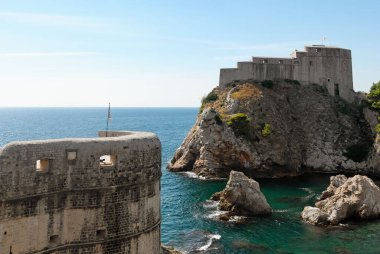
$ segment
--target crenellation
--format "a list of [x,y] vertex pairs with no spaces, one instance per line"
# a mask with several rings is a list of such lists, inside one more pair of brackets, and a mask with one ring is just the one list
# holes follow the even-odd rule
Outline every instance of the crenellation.
[[[161,145],[154,133],[108,132],[109,137],[105,137],[105,132],[99,132],[100,138],[88,139],[66,139],[18,142],[13,142],[2,148],[0,156],[0,230],[0,253],[4,253],[12,246],[12,253],[159,253],[160,245],[160,228],[161,214],[160,209]],[[118,157],[113,165],[101,164],[100,159],[104,154]],[[40,166],[36,166],[37,160],[44,160]]]

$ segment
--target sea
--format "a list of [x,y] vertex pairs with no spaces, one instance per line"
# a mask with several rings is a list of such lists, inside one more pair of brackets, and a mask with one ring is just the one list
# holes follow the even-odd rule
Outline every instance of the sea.
[[[186,253],[311,253],[380,253],[380,220],[360,222],[349,222],[333,227],[315,227],[301,221],[300,214],[304,206],[313,205],[320,194],[328,185],[330,175],[307,175],[293,178],[273,179],[257,179],[263,192],[274,211],[271,216],[245,219],[243,223],[229,223],[217,221],[216,216],[220,213],[209,199],[213,193],[221,190],[225,187],[226,181],[209,181],[196,178],[192,173],[174,173],[166,170],[166,166],[196,120],[198,108],[111,108],[112,118],[109,129],[116,130],[147,131],[156,133],[162,142],[162,170],[161,187],[162,231],[161,239],[164,244],[171,245]],[[15,140],[34,140],[70,137],[95,137],[98,130],[106,129],[107,112],[108,108],[0,108],[0,147]]]

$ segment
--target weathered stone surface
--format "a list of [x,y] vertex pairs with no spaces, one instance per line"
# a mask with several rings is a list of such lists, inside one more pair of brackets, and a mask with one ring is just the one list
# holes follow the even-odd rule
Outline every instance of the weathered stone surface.
[[[373,149],[372,145],[374,140],[371,128],[357,107],[330,95],[321,87],[317,85],[298,85],[290,84],[284,81],[279,81],[271,88],[267,88],[253,81],[242,81],[222,90],[216,88],[214,92],[219,98],[215,101],[206,103],[202,112],[198,117],[196,122],[169,164],[168,169],[174,171],[192,171],[201,176],[208,178],[228,178],[230,170],[240,171],[253,178],[293,176],[308,172],[343,173],[364,173],[380,175],[380,160],[376,163],[369,163],[369,158]],[[236,135],[234,131],[227,123],[229,118],[235,113],[245,113],[249,119],[249,128],[247,135]],[[240,98],[235,94],[248,85],[259,91],[250,98]],[[269,135],[264,136],[262,132],[264,124],[269,124],[271,128]],[[222,118],[222,122],[216,120]]]
[[103,131],[99,133],[100,138],[80,138],[17,142],[8,144],[0,150],[0,253],[24,253],[107,253],[111,254],[126,253],[160,253],[160,234],[161,218],[160,207],[161,147],[159,139],[153,133],[109,131],[106,138]]
[[316,203],[316,207],[305,207],[301,215],[301,217],[307,222],[316,225],[324,225],[328,224],[335,225],[345,220],[353,218],[361,219],[380,218],[380,188],[369,178],[365,176],[357,175],[348,179],[344,176],[337,176],[330,179],[331,183],[327,190],[325,191],[320,200]]
[[161,247],[161,254],[181,254],[183,253],[177,250],[173,247],[171,246],[167,246],[162,244]]
[[260,190],[260,186],[255,180],[251,179],[246,176],[241,172],[231,171],[229,180],[224,190],[220,192],[215,193],[211,198],[212,200],[219,201],[219,210],[229,211],[230,213],[224,215],[219,219],[224,220],[228,220],[229,217],[234,215],[243,216],[249,216],[266,215],[271,214],[272,210],[263,194]]

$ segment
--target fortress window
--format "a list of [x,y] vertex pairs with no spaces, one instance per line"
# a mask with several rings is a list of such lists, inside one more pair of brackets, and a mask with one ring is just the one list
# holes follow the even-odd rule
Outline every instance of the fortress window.
[[106,236],[106,230],[104,229],[100,229],[96,230],[96,238],[99,240],[104,239]]
[[316,48],[315,51],[316,53],[320,53],[321,51],[321,49],[320,48]]
[[77,157],[77,151],[75,150],[66,150],[66,157],[69,165],[75,165]]
[[49,166],[49,160],[47,159],[36,160],[36,166],[35,164],[36,171],[41,172],[43,172],[47,170]]
[[283,64],[283,60],[279,60],[278,62],[279,64]]
[[107,167],[115,166],[117,162],[117,156],[115,155],[102,155],[100,158],[100,166]]
[[334,94],[335,96],[339,96],[340,94],[339,88],[339,84],[334,84]]
[[76,155],[77,155],[75,151],[68,151],[67,154],[67,159],[70,161],[76,160]]
[[332,80],[329,78],[326,80],[329,82]]
[[309,61],[309,65],[312,66],[313,62],[311,61]]
[[51,236],[50,236],[49,240],[50,244],[58,244],[59,242],[59,235],[53,235]]
[[269,60],[265,59],[263,60],[262,61],[263,65],[264,64],[268,63],[268,61]]

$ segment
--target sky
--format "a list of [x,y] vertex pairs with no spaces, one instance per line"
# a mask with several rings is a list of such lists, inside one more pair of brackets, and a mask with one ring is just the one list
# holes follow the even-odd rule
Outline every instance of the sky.
[[251,56],[271,56],[288,57],[294,49],[302,50],[304,45],[321,44],[321,38],[326,37],[325,44],[352,49],[354,89],[358,91],[368,91],[372,83],[380,80],[380,55],[376,46],[380,40],[378,13],[380,9],[380,1],[333,0],[265,0],[234,1],[212,0],[171,1],[83,0],[0,0],[0,107],[105,107],[109,102],[116,107],[198,107],[202,97],[218,84],[219,68],[236,67],[236,62],[249,60]]

